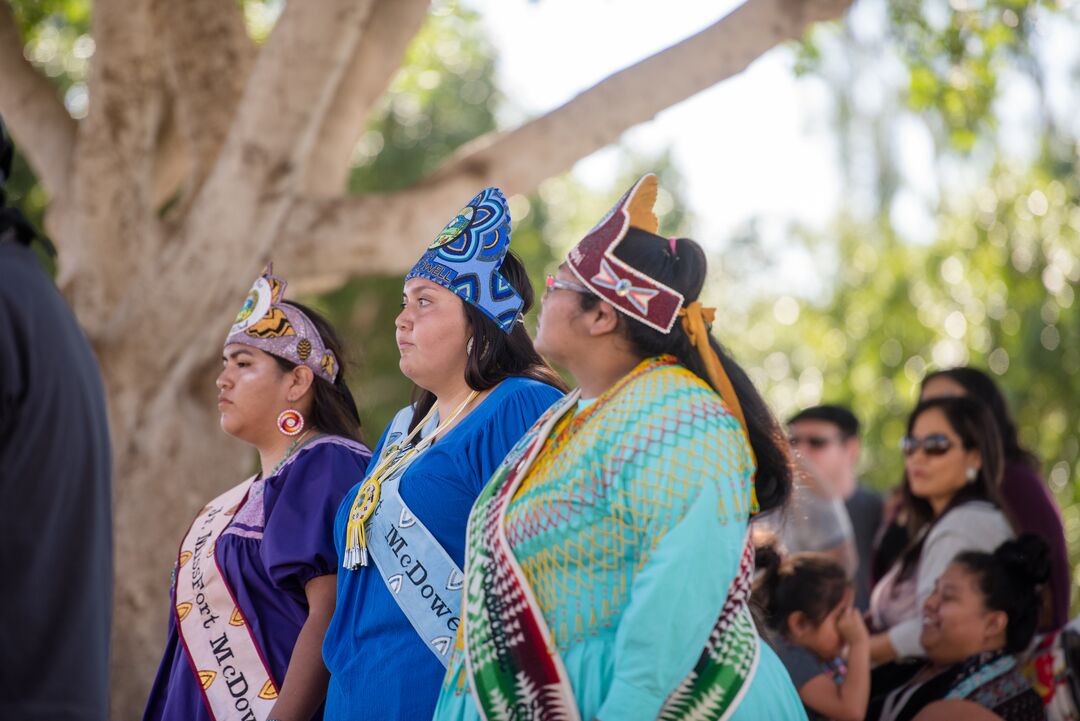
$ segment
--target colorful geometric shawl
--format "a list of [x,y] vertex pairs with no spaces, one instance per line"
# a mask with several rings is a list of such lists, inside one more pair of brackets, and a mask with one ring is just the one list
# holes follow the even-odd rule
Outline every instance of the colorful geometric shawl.
[[[579,400],[577,390],[547,412],[517,444],[481,494],[471,512],[467,533],[466,584],[463,626],[466,665],[472,692],[482,717],[490,721],[505,719],[581,721],[577,703],[550,628],[506,537],[507,509],[549,436]],[[728,718],[748,688],[759,658],[759,641],[748,606],[753,568],[753,548],[746,542],[735,580],[698,662],[666,701],[658,718],[667,721]],[[598,399],[595,406],[603,404],[643,374],[677,362],[671,356],[648,359]]]

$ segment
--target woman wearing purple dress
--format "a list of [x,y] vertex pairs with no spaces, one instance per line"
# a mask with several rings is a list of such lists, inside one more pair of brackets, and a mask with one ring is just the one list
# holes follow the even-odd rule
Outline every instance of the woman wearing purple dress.
[[218,383],[222,430],[252,445],[259,453],[261,471],[200,509],[180,545],[172,585],[167,646],[144,713],[144,721],[306,721],[320,718],[329,675],[319,655],[324,634],[334,610],[337,559],[332,532],[334,514],[347,490],[365,475],[371,452],[359,442],[360,422],[354,401],[341,375],[339,339],[324,318],[298,303],[282,301],[286,282],[272,275],[269,267],[254,285],[227,338]]

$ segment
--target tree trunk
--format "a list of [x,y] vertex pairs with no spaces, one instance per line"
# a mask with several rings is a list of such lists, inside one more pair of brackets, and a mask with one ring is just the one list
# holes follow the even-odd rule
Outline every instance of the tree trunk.
[[199,381],[181,389],[162,389],[119,369],[124,365],[108,362],[115,353],[138,353],[137,345],[147,346],[146,340],[136,340],[105,351],[102,357],[112,416],[134,414],[136,430],[130,434],[114,433],[115,557],[116,576],[111,674],[113,688],[111,717],[117,720],[138,719],[145,705],[151,680],[161,658],[171,611],[170,576],[180,542],[199,509],[210,500],[253,473],[256,459],[249,448],[220,431],[215,405],[214,372],[208,368],[197,374]]

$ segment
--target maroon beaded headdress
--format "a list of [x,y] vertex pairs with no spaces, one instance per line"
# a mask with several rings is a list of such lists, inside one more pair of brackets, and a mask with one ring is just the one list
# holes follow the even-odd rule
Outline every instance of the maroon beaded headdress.
[[663,333],[669,333],[684,302],[683,295],[623,262],[614,255],[614,251],[632,226],[656,235],[659,223],[653,211],[658,189],[657,176],[650,173],[639,179],[600,222],[568,253],[567,262],[572,272],[591,290],[623,313]]

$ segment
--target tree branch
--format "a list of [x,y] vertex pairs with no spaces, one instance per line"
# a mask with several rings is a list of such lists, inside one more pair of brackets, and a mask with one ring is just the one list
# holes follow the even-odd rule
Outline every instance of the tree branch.
[[0,3],[0,111],[12,134],[19,141],[19,149],[51,198],[56,198],[63,194],[70,174],[76,135],[77,123],[68,113],[57,93],[56,87],[27,60],[24,54],[24,44],[18,30],[12,9],[6,0]]
[[297,280],[303,277],[358,275],[405,270],[446,219],[484,185],[498,185],[509,195],[531,192],[542,180],[570,169],[577,160],[613,142],[628,128],[654,117],[659,112],[745,69],[750,63],[777,44],[799,37],[812,22],[841,17],[853,0],[751,0],[701,32],[611,76],[557,109],[512,131],[487,135],[464,147],[430,177],[414,188],[387,196],[343,198],[329,200],[309,199],[296,207],[286,221],[274,253],[277,261]]
[[[569,169],[576,161],[618,140],[624,130],[655,117],[659,112],[745,70],[748,65],[776,45],[800,37],[812,22],[839,17],[853,0],[750,0],[709,27],[681,42],[612,75],[555,110],[508,133],[487,135],[465,146],[428,179],[433,185],[458,175],[472,176],[482,183],[498,182],[508,193],[529,192],[544,179]],[[529,152],[539,146],[548,150],[543,153]]]
[[353,0],[321,0],[317,9],[309,3],[288,3],[269,40],[260,52],[215,165],[195,198],[176,243],[156,261],[162,272],[156,276],[144,273],[110,319],[109,336],[114,337],[145,326],[150,333],[161,309],[147,308],[140,298],[190,298],[190,283],[198,282],[202,290],[178,317],[171,314],[169,339],[162,339],[170,351],[161,353],[162,371],[181,379],[194,369],[184,362],[174,364],[168,356],[192,343],[217,342],[219,330],[205,320],[220,317],[221,309],[237,302],[267,256],[272,242],[292,204],[307,159],[345,68],[353,56],[370,3]]
[[50,207],[49,224],[61,255],[58,281],[71,301],[91,338],[97,338],[106,320],[141,269],[152,263],[163,241],[152,200],[154,160],[158,133],[165,105],[161,69],[154,36],[151,9],[155,0],[96,0],[90,25],[96,48],[87,79],[91,100],[87,117],[79,124],[77,146],[72,168],[71,193],[66,203]]
[[[422,247],[435,237],[452,212],[469,199],[468,191],[453,184],[442,186],[409,189],[386,195],[370,195],[308,200],[296,204],[287,218],[280,236],[282,241],[273,252],[275,264],[297,281],[305,284],[332,285],[348,276],[397,272],[416,260]],[[334,243],[337,249],[329,252],[323,244],[328,241]],[[328,276],[330,280],[326,284],[319,281]]]
[[[171,93],[167,98],[162,116],[162,123],[158,130],[156,145],[157,149],[153,163],[153,182],[151,198],[153,207],[159,209],[175,197],[184,186],[185,182],[194,175],[191,170],[193,161],[188,152],[188,145],[182,135],[178,113],[174,108],[175,100]],[[169,218],[182,216],[183,213],[178,204],[170,208]]]
[[[186,150],[188,194],[193,194],[210,171],[227,134],[255,58],[255,48],[247,34],[240,3],[215,0],[187,0],[183,2],[162,2],[155,5],[155,20],[164,49],[164,66],[172,93],[175,124]],[[158,173],[159,179],[175,178],[175,164]],[[161,190],[167,196],[173,193]]]
[[309,162],[302,192],[313,197],[338,195],[344,190],[351,166],[352,152],[366,124],[372,109],[385,92],[393,76],[399,69],[407,47],[422,25],[431,0],[377,0],[364,27],[361,40],[336,92],[334,102],[325,118]]

